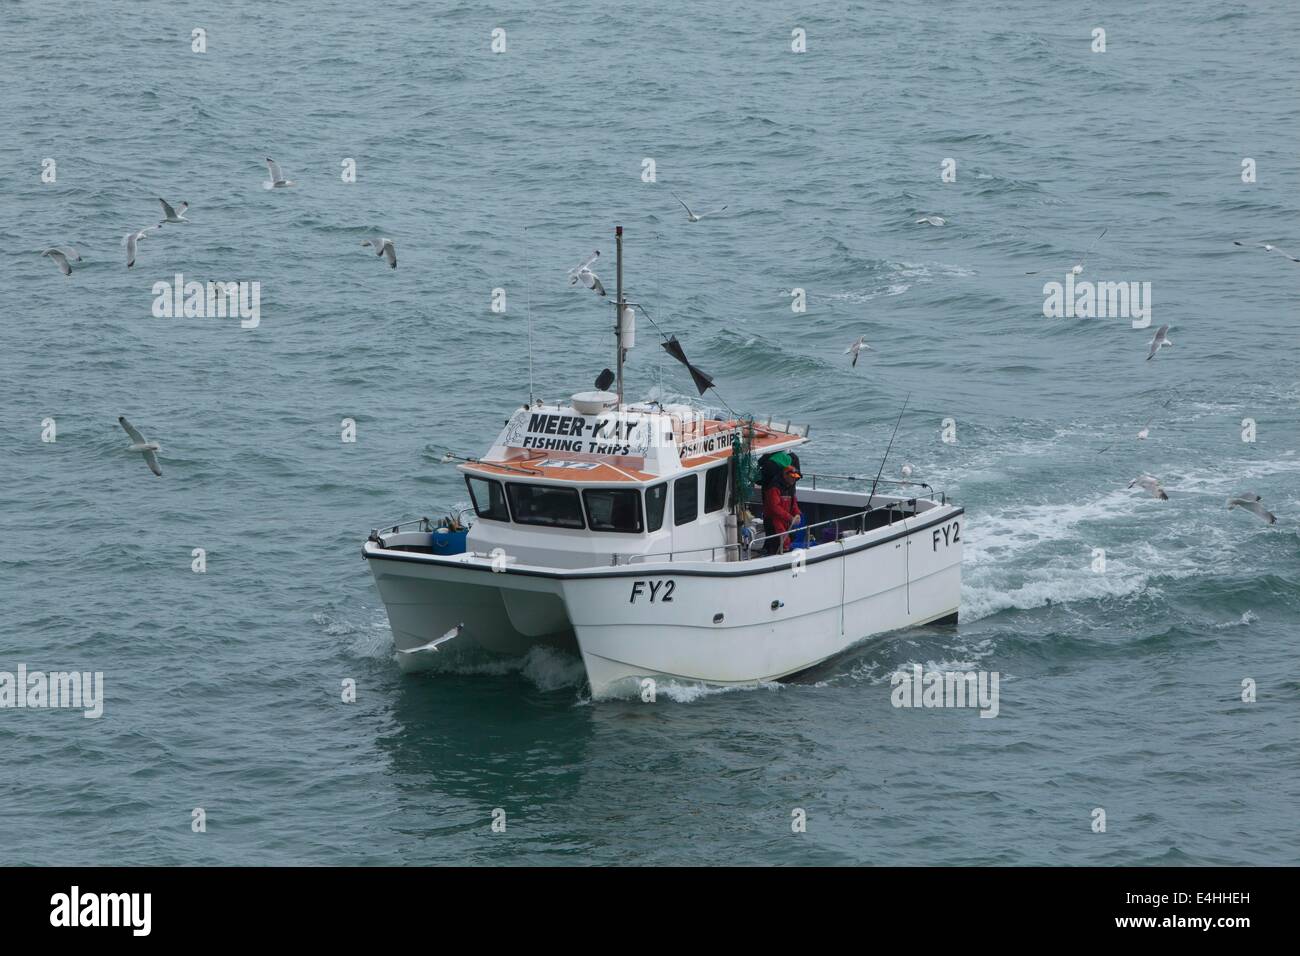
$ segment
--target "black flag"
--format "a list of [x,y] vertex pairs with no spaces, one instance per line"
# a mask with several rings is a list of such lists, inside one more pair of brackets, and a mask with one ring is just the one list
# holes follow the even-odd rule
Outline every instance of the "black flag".
[[690,373],[701,396],[714,384],[712,377],[689,362],[680,344],[674,335],[666,341],[661,343],[662,347],[673,357],[684,365]]

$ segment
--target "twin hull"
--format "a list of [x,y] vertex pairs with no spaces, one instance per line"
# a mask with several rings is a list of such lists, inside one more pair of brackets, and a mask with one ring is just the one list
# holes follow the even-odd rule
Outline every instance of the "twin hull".
[[[539,644],[576,649],[582,656],[594,698],[633,693],[642,677],[722,684],[747,684],[784,677],[818,664],[870,635],[956,617],[960,595],[963,510],[949,505],[865,534],[813,547],[804,553],[738,562],[661,562],[567,571],[515,566],[493,571],[491,560],[469,554],[444,557],[389,550],[367,541],[365,549],[399,649],[421,646],[463,622],[465,631],[443,649],[471,641],[491,651],[518,655]],[[434,653],[397,654],[407,671],[427,666]]]

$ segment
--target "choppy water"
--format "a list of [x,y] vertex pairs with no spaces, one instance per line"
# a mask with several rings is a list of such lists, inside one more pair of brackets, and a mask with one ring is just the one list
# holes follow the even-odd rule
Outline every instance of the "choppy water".
[[[103,670],[109,699],[99,721],[68,711],[0,710],[0,845],[19,863],[1295,863],[1300,619],[1300,385],[1295,263],[1230,243],[1251,236],[1300,251],[1297,30],[1291,3],[825,3],[794,14],[783,4],[379,4],[138,4],[118,1],[63,7],[11,1],[0,34],[5,315],[0,353],[1,668]],[[630,288],[712,374],[732,407],[814,423],[806,464],[825,473],[873,471],[906,390],[913,396],[893,456],[961,501],[969,513],[961,626],[876,638],[801,683],[722,693],[670,686],[657,704],[587,702],[578,660],[547,652],[404,679],[359,544],[373,524],[457,505],[464,487],[426,451],[434,441],[476,454],[527,390],[526,305],[532,306],[535,392],[553,399],[585,386],[609,360],[608,315],[563,273],[624,224]],[[1107,226],[1082,278],[1152,282],[1155,325],[1170,322],[1175,347],[1144,363],[1147,333],[1120,319],[1044,319],[1043,292]],[[891,708],[889,674],[914,662],[1001,672],[1000,716]],[[180,272],[188,278],[261,282],[261,322],[151,317],[152,285]],[[644,328],[629,368],[630,394],[679,394],[690,386]],[[191,202],[191,222],[148,237],[128,272],[118,237],[157,220],[156,196]],[[161,480],[125,451],[119,413],[163,444]],[[1257,491],[1281,519],[1274,528],[1223,504],[1233,491]],[[84,259],[69,280],[33,250],[68,241]],[[396,239],[400,268],[391,272],[358,244],[375,230]],[[727,214],[688,226],[668,190]],[[264,192],[262,156],[274,155],[297,187]],[[1165,481],[1167,504],[1124,488],[1143,469]],[[853,371],[842,351],[861,333],[875,347]],[[1107,28],[1107,52],[1090,52],[1092,27]],[[1241,183],[1242,157],[1257,160],[1258,183]],[[807,289],[808,313],[791,313],[793,287]],[[342,418],[357,420],[358,442],[340,443]],[[507,314],[489,311],[494,287],[507,289]],[[808,833],[791,833],[793,807],[808,811]],[[207,53],[190,52],[192,28],[207,29]],[[808,52],[790,52],[792,28],[807,30]],[[207,549],[207,574],[189,570],[194,547]],[[208,832],[191,833],[192,808],[207,810]],[[939,181],[945,157],[958,160],[957,183]],[[494,807],[507,810],[507,833],[489,831]],[[506,29],[507,52],[490,52],[492,28]],[[1258,702],[1240,702],[1242,679],[1257,681]],[[339,701],[344,678],[358,682],[357,703]],[[1094,807],[1107,811],[1106,834],[1089,830]],[[57,182],[39,181],[44,158],[57,160]],[[41,443],[42,419],[56,419],[57,442]],[[641,182],[643,158],[655,159],[658,183]],[[957,443],[940,441],[942,419],[955,419]],[[1243,417],[1257,421],[1257,442],[1241,441]],[[357,160],[357,182],[341,182],[343,159]]]

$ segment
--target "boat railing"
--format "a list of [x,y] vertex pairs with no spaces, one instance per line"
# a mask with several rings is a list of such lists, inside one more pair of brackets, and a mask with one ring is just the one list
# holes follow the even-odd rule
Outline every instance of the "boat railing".
[[[893,501],[847,515],[829,519],[789,531],[754,537],[747,542],[633,555],[613,555],[612,563],[618,565],[622,557],[625,564],[642,563],[655,559],[665,559],[670,563],[676,560],[676,556],[709,552],[709,560],[716,563],[719,550],[727,557],[734,549],[738,556],[735,560],[746,560],[746,552],[761,546],[770,539],[783,537],[804,532],[810,534],[816,529],[834,525],[835,532],[832,540],[824,543],[839,541],[844,534],[842,524],[856,522],[857,528],[848,532],[853,535],[866,533],[866,516],[884,511],[889,519],[884,527],[892,527],[896,514],[901,517],[915,514],[916,498]],[[902,506],[911,504],[913,511],[902,510]]]
[[[382,535],[397,534],[404,528],[414,527],[415,532],[431,532],[435,529],[433,523],[427,515],[422,517],[405,519],[391,525],[386,523],[377,527],[372,527],[368,540],[378,543]],[[467,527],[466,516],[473,512],[473,508],[464,508],[455,512],[457,521],[462,528]]]
[[[867,475],[846,476],[839,475],[804,473],[801,479],[810,480],[810,487],[816,491],[818,478],[829,480],[860,482],[870,481],[874,483],[903,487],[917,487],[924,488],[928,493],[927,497],[933,498],[936,494],[935,489],[926,482],[914,480],[877,479],[873,476]],[[940,490],[937,494],[941,505],[946,505],[946,492]]]

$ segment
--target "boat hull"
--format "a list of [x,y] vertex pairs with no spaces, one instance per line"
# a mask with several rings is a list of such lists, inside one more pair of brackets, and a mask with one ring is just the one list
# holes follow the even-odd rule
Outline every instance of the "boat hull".
[[735,685],[777,680],[813,667],[872,635],[942,620],[955,620],[959,607],[961,583],[960,540],[935,547],[928,521],[927,527],[906,533],[901,529],[879,545],[856,548],[853,539],[810,549],[804,559],[758,573],[728,573],[725,581],[666,565],[646,570],[644,576],[617,580],[576,580],[565,583],[566,599],[594,696],[620,696],[649,678]]
[[[498,570],[472,556],[449,558],[393,554],[368,543],[366,555],[388,610],[397,649],[417,647],[464,622],[464,633],[446,646],[472,641],[491,651],[518,655],[539,644],[575,649],[583,658],[594,699],[642,692],[647,679],[736,686],[778,680],[817,665],[868,637],[907,627],[956,618],[960,604],[962,509],[949,506],[866,534],[816,546],[804,552],[745,562],[667,562],[571,571],[518,568]],[[397,654],[407,671],[426,666],[433,654]]]

